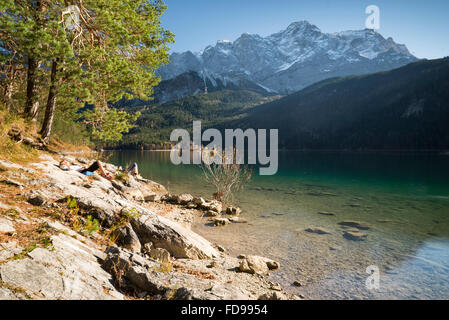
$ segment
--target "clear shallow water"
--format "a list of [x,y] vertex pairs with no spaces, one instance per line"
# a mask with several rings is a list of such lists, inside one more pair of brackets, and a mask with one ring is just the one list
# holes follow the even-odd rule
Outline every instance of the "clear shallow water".
[[[281,270],[270,276],[294,293],[313,299],[449,299],[449,155],[425,154],[326,153],[285,151],[280,153],[280,165],[278,175],[270,177],[255,176],[245,190],[236,197],[237,202],[244,211],[242,216],[249,222],[245,224],[235,224],[219,229],[207,226],[205,220],[199,221],[193,230],[226,247],[231,254],[255,254],[267,256],[281,262]],[[166,185],[172,193],[189,193],[210,198],[214,190],[203,181],[200,168],[193,166],[175,166],[170,163],[169,153],[159,152],[127,152],[113,152],[109,161],[123,165],[137,161],[142,175]],[[342,234],[349,229],[338,224],[348,220],[361,222],[368,225],[369,230],[361,230],[367,237],[365,241],[357,242],[345,239]],[[374,291],[366,289],[365,282],[367,277],[366,268],[372,264],[380,268],[380,289]],[[322,235],[307,233],[305,229],[312,226],[325,228],[330,234]],[[291,285],[296,279],[303,285],[298,288]],[[318,212],[331,212],[332,216],[323,215]]]

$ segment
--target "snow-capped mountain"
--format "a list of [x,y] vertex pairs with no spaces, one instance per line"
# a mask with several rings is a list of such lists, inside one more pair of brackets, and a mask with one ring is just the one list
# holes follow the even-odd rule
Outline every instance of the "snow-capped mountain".
[[381,34],[369,29],[354,31],[348,31],[330,34],[321,32],[319,28],[306,21],[292,23],[284,30],[266,37],[244,33],[235,42],[227,41],[218,41],[215,46],[209,46],[199,53],[193,53],[189,51],[182,53],[173,53],[169,64],[160,68],[158,72],[165,82],[187,72],[196,72],[206,83],[210,83],[214,86],[238,86],[242,83],[246,84],[251,83],[269,92],[289,93],[300,90],[311,84],[331,77],[364,74],[394,69],[418,60],[408,50],[405,45],[395,43],[392,38],[385,39]]

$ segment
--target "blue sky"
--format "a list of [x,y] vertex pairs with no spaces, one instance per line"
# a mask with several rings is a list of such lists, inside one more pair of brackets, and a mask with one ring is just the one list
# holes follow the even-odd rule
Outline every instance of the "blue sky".
[[396,42],[406,44],[410,51],[419,58],[437,58],[449,56],[449,0],[443,0],[290,0],[165,0],[168,8],[162,19],[164,27],[170,30],[176,34],[176,42],[172,47],[172,51],[199,51],[211,44],[215,44],[217,40],[235,40],[244,32],[254,33],[266,36],[286,28],[291,22],[303,20],[307,20],[320,28],[323,32],[334,32],[346,30],[364,29],[366,17],[365,8],[369,5],[377,5],[380,9],[380,33],[385,37],[392,37]]

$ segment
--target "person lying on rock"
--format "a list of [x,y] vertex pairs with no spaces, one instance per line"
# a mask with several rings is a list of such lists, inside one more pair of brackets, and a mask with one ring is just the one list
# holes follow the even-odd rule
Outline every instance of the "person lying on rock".
[[71,164],[70,162],[66,160],[62,160],[59,166],[62,170],[67,171],[68,171],[72,170],[77,171],[87,176],[91,176],[97,171],[99,171],[100,175],[105,178],[109,180],[113,180],[114,176],[110,173],[106,172],[102,164],[99,160],[95,161],[92,165],[87,168],[76,165]]

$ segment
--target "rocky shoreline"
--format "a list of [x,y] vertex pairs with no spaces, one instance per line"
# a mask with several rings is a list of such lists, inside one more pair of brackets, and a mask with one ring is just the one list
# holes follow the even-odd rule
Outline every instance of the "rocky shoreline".
[[[222,218],[222,203],[193,197],[187,194],[171,196],[163,186],[153,181],[128,177],[121,181],[110,181],[98,176],[87,177],[75,171],[63,171],[58,168],[59,155],[50,156],[44,153],[35,163],[24,165],[0,160],[0,299],[144,299],[255,300],[259,299],[282,300],[299,298],[284,291],[279,285],[268,280],[268,274],[281,268],[279,263],[263,257],[242,255],[238,257],[229,256],[220,244],[213,244],[189,229],[196,216],[208,216],[216,227],[239,220],[239,208],[229,208]],[[86,164],[87,159],[65,157],[73,163]]]

